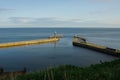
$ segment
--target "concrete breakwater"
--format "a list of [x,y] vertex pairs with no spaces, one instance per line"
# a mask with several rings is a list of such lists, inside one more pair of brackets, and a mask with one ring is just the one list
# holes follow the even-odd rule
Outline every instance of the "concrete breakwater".
[[59,41],[59,38],[49,38],[47,39],[40,39],[36,40],[24,41],[16,42],[2,43],[0,44],[0,48],[14,47],[17,46],[32,45],[35,44],[41,44],[46,43],[55,42]]
[[99,45],[88,42],[85,40],[83,39],[85,38],[75,37],[74,36],[73,45],[76,46],[86,48],[92,50],[104,53],[115,56],[120,57],[120,50],[111,48],[104,46]]

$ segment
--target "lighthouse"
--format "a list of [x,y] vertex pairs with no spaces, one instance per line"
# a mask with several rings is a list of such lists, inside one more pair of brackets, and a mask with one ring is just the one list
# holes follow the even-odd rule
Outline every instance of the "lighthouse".
[[56,38],[57,34],[56,30],[54,33],[54,37]]

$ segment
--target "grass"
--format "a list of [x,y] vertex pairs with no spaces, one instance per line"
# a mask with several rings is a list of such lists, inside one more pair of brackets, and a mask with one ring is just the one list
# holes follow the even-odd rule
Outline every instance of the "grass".
[[92,65],[88,67],[79,67],[71,65],[66,65],[52,68],[42,71],[37,72],[29,73],[23,76],[19,76],[15,79],[18,80],[120,80],[120,59],[117,60],[115,60],[110,62],[106,62],[102,63],[101,61],[101,64]]

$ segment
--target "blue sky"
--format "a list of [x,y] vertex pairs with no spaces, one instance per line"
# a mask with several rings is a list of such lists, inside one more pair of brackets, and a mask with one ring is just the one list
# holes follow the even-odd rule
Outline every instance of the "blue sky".
[[120,28],[120,0],[0,0],[0,27],[6,28],[7,27],[46,27],[97,27],[95,28],[104,27],[115,27]]

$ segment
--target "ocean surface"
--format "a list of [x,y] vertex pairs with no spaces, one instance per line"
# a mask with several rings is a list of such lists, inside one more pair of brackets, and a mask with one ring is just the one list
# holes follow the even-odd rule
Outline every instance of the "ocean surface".
[[6,70],[4,71],[12,71],[21,70],[25,67],[26,67],[28,71],[35,71],[44,69],[55,66],[64,65],[69,65],[84,66],[88,66],[92,64],[95,64],[100,63],[100,60],[104,62],[105,61],[110,61],[118,58],[116,57],[115,57],[101,53],[78,47],[75,47],[72,45],[73,37],[76,33],[77,34],[83,37],[84,37],[90,42],[106,46],[113,48],[120,49],[120,28],[0,28],[0,43],[12,42],[21,41],[31,40],[47,38],[53,34],[55,30],[58,34],[63,34],[64,36],[59,42],[55,43],[33,45],[27,46],[23,46],[8,48],[4,48],[0,49],[0,67],[2,67]]

